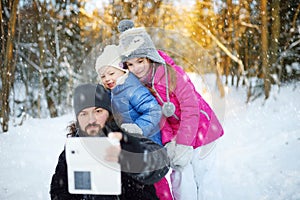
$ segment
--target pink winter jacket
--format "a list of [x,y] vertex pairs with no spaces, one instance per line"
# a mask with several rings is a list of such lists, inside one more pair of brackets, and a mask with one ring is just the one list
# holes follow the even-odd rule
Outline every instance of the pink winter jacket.
[[[196,90],[193,84],[188,76],[181,67],[177,66],[172,59],[165,53],[161,51],[158,51],[160,55],[165,61],[169,65],[176,71],[176,88],[169,94],[170,100],[176,107],[175,115],[179,117],[179,119],[177,119],[173,116],[167,118],[163,117],[160,124],[162,137],[162,143],[165,144],[174,139],[176,143],[191,146],[195,148],[209,143],[221,137],[224,133],[222,127],[215,114],[207,103]],[[167,102],[166,92],[165,69],[163,65],[160,65],[156,70],[154,78],[154,85],[155,89],[164,101]],[[161,106],[162,103],[156,94],[157,100]]]

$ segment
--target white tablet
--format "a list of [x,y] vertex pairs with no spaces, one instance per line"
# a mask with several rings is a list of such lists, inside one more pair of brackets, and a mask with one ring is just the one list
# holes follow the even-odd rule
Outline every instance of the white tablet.
[[121,194],[121,172],[119,163],[109,162],[104,159],[106,149],[112,145],[117,143],[109,138],[105,137],[73,137],[71,138],[67,138],[66,143],[66,158],[68,174],[68,180],[69,192],[75,194],[84,194],[107,195],[117,195]]

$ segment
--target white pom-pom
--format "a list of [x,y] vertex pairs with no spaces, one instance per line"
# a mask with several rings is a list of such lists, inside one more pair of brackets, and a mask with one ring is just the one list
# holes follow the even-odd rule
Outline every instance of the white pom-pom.
[[118,27],[118,31],[122,33],[123,32],[134,27],[134,22],[131,20],[123,20],[119,22]]

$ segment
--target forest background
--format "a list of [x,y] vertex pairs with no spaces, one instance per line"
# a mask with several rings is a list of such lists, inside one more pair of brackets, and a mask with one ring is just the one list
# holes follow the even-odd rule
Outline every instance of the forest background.
[[300,4],[298,0],[291,0],[287,1],[277,0],[199,0],[192,1],[168,0],[110,0],[104,1],[72,0],[0,0],[0,36],[0,72],[1,76],[0,85],[1,94],[0,101],[0,119],[2,132],[8,132],[9,120],[21,118],[15,125],[20,125],[28,117],[41,118],[62,116],[71,110],[72,91],[76,85],[82,82],[97,82],[96,75],[94,68],[95,59],[101,52],[104,46],[111,43],[118,43],[118,34],[117,25],[121,19],[132,19],[136,26],[142,26],[146,27],[157,47],[167,52],[188,72],[194,72],[199,74],[214,73],[221,99],[224,95],[224,86],[229,84],[246,89],[245,103],[251,101],[263,95],[267,100],[273,85],[279,86],[284,82],[299,81],[300,75]]

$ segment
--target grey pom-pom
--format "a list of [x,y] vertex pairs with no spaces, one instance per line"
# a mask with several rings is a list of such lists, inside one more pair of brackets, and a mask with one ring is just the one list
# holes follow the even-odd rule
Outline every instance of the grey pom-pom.
[[118,31],[122,33],[123,32],[134,27],[134,22],[132,20],[128,20],[127,19],[120,21],[118,25]]

